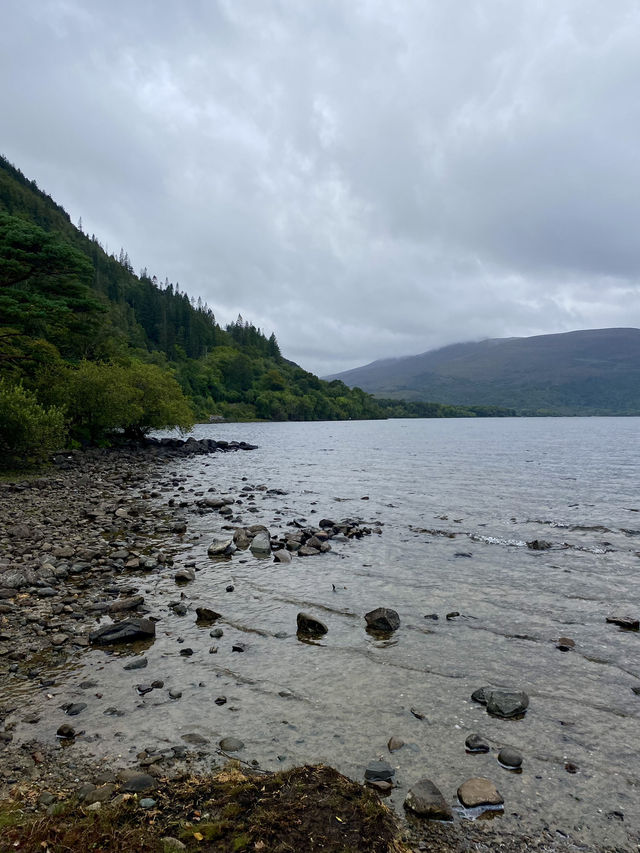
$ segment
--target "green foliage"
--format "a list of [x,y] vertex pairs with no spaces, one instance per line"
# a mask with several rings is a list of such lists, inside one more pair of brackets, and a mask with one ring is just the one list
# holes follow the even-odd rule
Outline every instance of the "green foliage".
[[21,384],[11,385],[5,380],[0,379],[0,468],[6,469],[26,467],[43,464],[51,452],[61,448],[65,440],[64,414],[60,408],[54,407],[46,408],[39,404],[34,394],[25,389]]
[[71,434],[80,440],[96,442],[115,431],[122,431],[128,436],[140,438],[153,429],[178,427],[186,431],[193,425],[192,411],[177,382],[171,375],[156,365],[133,361],[125,365],[112,362],[103,363],[84,360],[76,367],[70,367],[58,389],[71,424]]
[[[4,327],[1,340],[5,345],[0,352],[0,357],[12,361],[28,352],[34,340],[46,339],[62,352],[72,357],[87,351],[93,340],[104,306],[91,295],[92,266],[86,257],[54,234],[50,234],[21,218],[0,212],[0,311]],[[5,344],[10,344],[15,349],[7,351]]]

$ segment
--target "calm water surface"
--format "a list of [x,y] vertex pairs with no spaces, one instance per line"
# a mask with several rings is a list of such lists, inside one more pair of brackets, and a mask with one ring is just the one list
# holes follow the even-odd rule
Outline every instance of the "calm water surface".
[[[144,577],[139,584],[153,613],[162,618],[144,673],[122,671],[123,657],[90,650],[81,669],[62,677],[69,689],[96,671],[109,689],[109,702],[126,712],[122,718],[104,717],[102,705],[88,708],[83,723],[102,734],[95,751],[121,755],[145,745],[167,747],[194,731],[212,740],[234,734],[247,744],[240,756],[270,769],[306,762],[325,762],[360,780],[368,761],[383,756],[396,767],[399,786],[392,799],[399,809],[410,783],[427,774],[453,804],[457,786],[476,774],[494,780],[505,799],[504,828],[551,826],[594,844],[614,843],[633,850],[629,832],[640,827],[640,695],[640,636],[604,622],[609,614],[640,615],[640,506],[638,454],[640,419],[429,420],[292,424],[227,424],[196,427],[196,435],[258,443],[259,450],[168,463],[163,498],[194,502],[199,491],[242,498],[235,508],[242,524],[265,523],[275,534],[293,519],[350,518],[382,522],[383,534],[337,544],[329,554],[281,565],[240,552],[222,563],[207,558],[207,546],[225,523],[217,513],[202,516],[181,508],[190,526],[176,564],[196,560],[197,579],[185,589],[188,605],[208,604],[223,614],[224,637],[216,641],[189,616],[177,617],[166,605],[178,596],[171,572]],[[527,690],[531,707],[522,721],[495,720],[469,698],[473,690],[485,684]],[[400,612],[401,626],[389,641],[377,640],[366,634],[363,614],[376,606],[389,606]],[[316,644],[301,643],[295,636],[296,613],[304,608],[326,622],[329,634]],[[495,755],[501,745],[517,746],[524,756],[522,774],[501,769]],[[177,703],[160,690],[139,698],[132,685],[156,678],[184,692]],[[471,731],[484,735],[496,750],[486,755],[466,755],[463,741]],[[390,756],[385,745],[392,734],[406,741],[404,748]],[[247,485],[285,490],[284,496],[255,488],[252,502],[240,490]],[[576,641],[573,652],[560,653],[555,642],[563,635]],[[551,550],[533,551],[525,545],[536,538],[551,542]],[[191,659],[179,657],[180,639],[195,650]],[[231,651],[238,639],[247,645],[243,655]],[[228,697],[225,707],[213,704],[219,694]],[[186,478],[174,487],[168,472]],[[565,770],[567,761],[579,768],[574,775]]]

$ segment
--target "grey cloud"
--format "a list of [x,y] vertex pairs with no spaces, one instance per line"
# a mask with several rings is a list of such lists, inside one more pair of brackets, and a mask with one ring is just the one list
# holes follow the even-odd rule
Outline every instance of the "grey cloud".
[[134,262],[206,299],[223,323],[240,312],[279,337],[284,354],[319,372],[332,372],[384,356],[408,354],[453,341],[611,325],[640,325],[639,148],[640,9],[633,1],[560,0],[551,4],[521,4],[499,0],[410,3],[406,0],[307,3],[300,0],[255,0],[182,3],[67,0],[8,0],[0,36],[0,110],[4,153],[115,251],[124,245]]

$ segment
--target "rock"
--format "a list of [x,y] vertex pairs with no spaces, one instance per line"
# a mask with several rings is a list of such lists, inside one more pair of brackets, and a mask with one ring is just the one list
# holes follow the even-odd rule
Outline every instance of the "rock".
[[56,798],[52,793],[46,791],[41,793],[38,799],[38,803],[41,805],[48,806],[55,802]]
[[52,645],[58,647],[66,643],[68,639],[67,635],[60,633],[56,633],[51,636],[50,641]]
[[204,624],[202,625],[210,624],[221,618],[221,614],[207,607],[196,607],[196,620],[197,624]]
[[577,765],[576,765],[572,762],[566,762],[564,766],[565,771],[571,774],[575,774],[577,773],[579,769]]
[[76,733],[74,728],[70,725],[65,723],[60,726],[57,730],[57,737],[64,739],[70,739],[74,738]]
[[184,657],[188,657],[193,655],[193,649],[189,647],[187,647],[180,650],[179,654]]
[[209,556],[230,556],[238,549],[234,543],[234,539],[232,538],[225,538],[214,540],[211,543],[208,548],[208,552]]
[[121,790],[126,793],[141,793],[153,790],[156,786],[156,779],[149,774],[133,772],[135,773],[125,773],[125,777]]
[[87,704],[81,702],[79,703],[74,703],[64,706],[63,706],[65,710],[67,715],[71,716],[75,716],[81,713],[87,706]]
[[638,631],[640,628],[640,620],[627,616],[611,616],[606,618],[606,623],[614,624],[625,630],[634,631]]
[[245,529],[243,528],[237,528],[235,532],[234,531],[233,541],[237,548],[241,550],[246,550],[249,546],[250,540]]
[[232,645],[232,652],[244,653],[246,649],[246,648],[245,644],[241,642],[238,642]]
[[108,610],[109,613],[116,613],[134,609],[140,606],[144,603],[144,597],[140,595],[119,599],[109,605]]
[[520,752],[513,747],[505,746],[500,751],[498,755],[498,760],[501,764],[510,769],[516,769],[521,767],[523,758]]
[[321,636],[327,633],[328,629],[326,625],[318,619],[309,614],[300,611],[297,615],[297,633],[304,636]]
[[446,614],[446,619],[450,621],[460,616],[460,612],[456,611],[452,611]]
[[271,550],[271,538],[268,530],[264,529],[258,531],[253,538],[249,546],[252,553],[269,553]]
[[379,794],[384,795],[389,794],[393,789],[393,783],[379,780],[377,781],[367,781],[367,786],[377,791]]
[[411,787],[404,802],[404,808],[421,817],[432,820],[453,821],[453,815],[452,810],[445,800],[440,790],[432,781],[425,777],[421,779]]
[[298,548],[296,552],[299,556],[303,557],[310,556],[314,556],[320,554],[321,550],[305,545]]
[[291,563],[292,559],[291,552],[285,549],[279,549],[273,553],[274,561],[280,563]]
[[94,802],[87,806],[86,807],[86,811],[94,813],[100,811],[102,807],[102,803],[98,802]]
[[182,583],[187,583],[195,580],[195,572],[192,568],[184,567],[176,572],[174,576],[175,582],[179,584]]
[[391,632],[397,630],[400,625],[400,619],[398,613],[394,610],[383,607],[379,607],[365,614],[365,618],[368,628],[375,631],[386,632]]
[[497,689],[489,687],[482,687],[473,692],[471,696],[472,700],[487,706],[487,711],[493,716],[505,718],[517,717],[524,714],[529,704],[529,699],[527,694],[523,691],[518,691]]
[[465,746],[468,751],[474,753],[484,753],[489,752],[490,748],[489,744],[477,733],[473,733],[468,736],[465,741]]
[[91,645],[109,645],[123,643],[130,643],[139,640],[154,638],[156,631],[154,622],[148,619],[139,618],[121,621],[105,626],[90,634],[89,638]]
[[560,637],[555,647],[559,650],[565,652],[572,650],[575,646],[575,641],[569,638],[564,637]]
[[219,743],[219,747],[225,752],[236,752],[240,751],[245,747],[244,743],[240,740],[236,738],[232,737],[227,737],[222,739]]
[[222,637],[224,633],[222,628],[216,628],[209,632],[209,636],[212,638],[218,639]]
[[410,710],[411,714],[417,719],[421,720],[425,720],[426,716],[421,710],[411,706]]
[[372,782],[375,781],[391,782],[396,771],[386,761],[372,761],[366,767],[364,776],[366,781]]
[[171,699],[176,700],[181,698],[182,696],[182,691],[181,691],[177,689],[170,689],[169,691],[169,695]]
[[140,807],[145,810],[150,809],[156,806],[156,801],[152,798],[142,798],[139,802]]
[[402,748],[406,743],[400,738],[393,736],[389,740],[387,745],[390,753],[394,752]]
[[174,602],[169,604],[170,609],[178,616],[185,616],[188,611],[187,605],[183,602]]
[[526,543],[527,547],[532,550],[547,550],[553,547],[553,543],[543,540],[536,539]]
[[492,690],[487,699],[487,712],[493,716],[504,718],[511,718],[523,715],[528,707],[529,703],[528,695],[523,691],[514,691]]
[[178,839],[174,837],[170,836],[165,836],[160,839],[161,844],[163,845],[163,849],[166,853],[170,853],[173,851],[183,851],[187,849],[185,844]]
[[123,669],[127,671],[137,670],[139,669],[146,668],[148,664],[147,658],[143,657],[136,657],[131,661],[124,665]]
[[145,695],[150,692],[154,689],[152,685],[144,683],[146,684],[140,684],[136,685],[137,692],[141,695]]
[[457,794],[460,801],[465,808],[474,808],[482,806],[498,806],[503,805],[504,799],[497,790],[493,782],[483,777],[474,777],[464,782],[458,789]]
[[430,613],[432,614],[428,614],[424,615],[424,618],[430,620],[437,621],[439,620],[439,616],[435,613]]
[[84,796],[84,801],[87,805],[91,805],[93,803],[105,803],[112,797],[115,792],[115,784],[106,784],[99,787],[95,788]]

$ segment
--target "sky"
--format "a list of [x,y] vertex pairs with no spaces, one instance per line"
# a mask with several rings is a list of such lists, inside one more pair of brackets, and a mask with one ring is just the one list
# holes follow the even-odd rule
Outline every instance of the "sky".
[[640,3],[636,0],[243,0],[3,0],[0,30],[0,151],[115,254],[124,247],[136,271],[144,269],[207,301],[222,325],[241,315],[277,338],[284,356],[323,376],[386,357],[415,354],[454,342],[640,324]]

